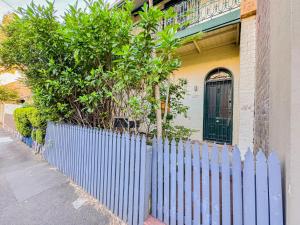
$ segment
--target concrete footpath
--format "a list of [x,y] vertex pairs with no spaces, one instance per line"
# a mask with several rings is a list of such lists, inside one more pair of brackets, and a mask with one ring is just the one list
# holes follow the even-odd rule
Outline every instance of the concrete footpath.
[[16,140],[8,133],[0,129],[0,225],[74,225],[119,224],[107,211],[102,209],[97,203],[77,188],[61,173],[50,167],[48,163],[33,154],[28,147]]

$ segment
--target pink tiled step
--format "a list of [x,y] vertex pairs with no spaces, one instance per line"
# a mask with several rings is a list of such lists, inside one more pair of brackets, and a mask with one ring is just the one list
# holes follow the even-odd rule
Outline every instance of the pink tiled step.
[[150,215],[144,223],[144,225],[166,225],[166,224],[155,218],[151,216]]

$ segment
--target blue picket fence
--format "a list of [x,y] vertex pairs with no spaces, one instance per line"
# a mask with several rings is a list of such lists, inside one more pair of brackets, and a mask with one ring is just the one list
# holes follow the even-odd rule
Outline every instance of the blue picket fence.
[[209,148],[206,144],[202,145],[195,144],[163,140],[153,140],[152,146],[146,146],[146,139],[138,135],[120,134],[109,131],[62,124],[48,123],[43,155],[47,161],[69,177],[126,223],[132,225],[142,225],[149,212],[154,217],[169,225],[283,225],[281,174],[280,162],[275,154],[271,153],[267,159],[261,151],[254,155],[249,149],[243,162],[239,150],[236,146],[231,152],[226,145],[220,150],[215,146]]
[[21,137],[21,141],[25,143],[28,147],[32,148],[33,144],[33,141],[31,137]]
[[267,160],[264,153],[260,151],[255,157],[250,150],[246,153],[244,162],[241,161],[241,157],[239,149],[236,146],[231,153],[227,146],[223,146],[221,153],[216,146],[211,149],[205,144],[200,147],[198,144],[191,145],[190,142],[184,143],[180,141],[178,144],[173,140],[170,144],[167,138],[164,142],[161,139],[153,141],[152,172],[152,215],[168,225],[182,224],[191,225],[232,225],[283,225],[281,174],[280,163],[276,155],[277,154],[271,153]]
[[45,142],[44,158],[52,165],[56,167],[63,173],[69,177],[91,195],[96,198],[116,215],[130,225],[142,225],[148,213],[151,175],[146,173],[151,173],[151,153],[147,149],[145,137],[123,134],[122,135],[108,131],[69,125],[49,123],[47,127]]

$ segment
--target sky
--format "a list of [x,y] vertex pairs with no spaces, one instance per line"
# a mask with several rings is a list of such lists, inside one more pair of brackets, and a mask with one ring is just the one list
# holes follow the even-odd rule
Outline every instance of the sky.
[[[0,0],[0,22],[1,22],[4,15],[15,10],[19,7],[26,7],[27,4],[31,4],[30,3],[32,0]],[[76,1],[77,0],[55,0],[55,9],[57,10],[57,14],[59,15],[63,15],[65,10],[68,8],[68,5],[74,5]],[[40,4],[45,4],[46,2],[46,0],[33,0],[35,3]],[[78,0],[79,7],[80,6],[84,6],[85,4],[83,0]],[[108,2],[112,3],[116,0],[107,0]]]

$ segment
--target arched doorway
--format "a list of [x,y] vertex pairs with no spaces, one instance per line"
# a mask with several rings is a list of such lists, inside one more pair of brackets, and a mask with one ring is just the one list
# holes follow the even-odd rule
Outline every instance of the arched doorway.
[[205,82],[204,106],[203,140],[213,141],[218,143],[222,143],[232,144],[232,126],[233,104],[233,82],[232,75],[228,69],[222,68],[218,68],[211,71],[207,76]]

